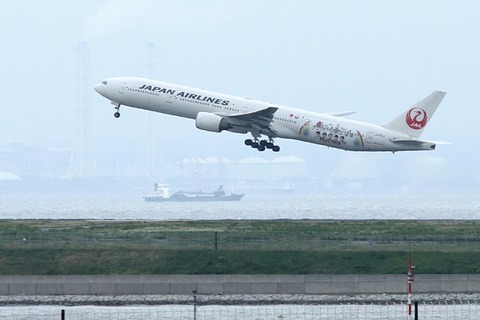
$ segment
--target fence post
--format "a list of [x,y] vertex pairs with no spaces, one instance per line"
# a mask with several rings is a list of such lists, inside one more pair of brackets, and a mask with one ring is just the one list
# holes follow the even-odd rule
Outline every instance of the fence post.
[[196,320],[197,316],[196,318],[197,309],[196,296],[197,291],[195,290],[193,290],[192,293],[193,293],[194,305],[194,320]]
[[61,311],[61,320],[65,320],[65,311],[63,308]]
[[214,244],[214,249],[217,250],[218,246],[218,232],[215,231]]
[[414,304],[414,319],[417,320],[418,320],[418,301],[415,301]]

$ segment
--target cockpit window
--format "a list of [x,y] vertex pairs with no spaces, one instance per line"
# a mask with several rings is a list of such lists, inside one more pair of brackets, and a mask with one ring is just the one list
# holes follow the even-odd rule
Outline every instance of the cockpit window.
[[107,85],[107,81],[103,81],[102,84]]

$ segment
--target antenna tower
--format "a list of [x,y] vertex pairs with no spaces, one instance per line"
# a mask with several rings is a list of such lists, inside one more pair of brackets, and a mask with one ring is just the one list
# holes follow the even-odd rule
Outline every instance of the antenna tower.
[[[153,176],[156,164],[155,161],[155,147],[153,137],[152,112],[148,112],[148,133],[147,131],[148,138],[148,152],[147,175],[149,176]],[[154,42],[147,42],[147,74],[149,79],[153,79],[153,70],[154,66],[153,59],[153,53],[155,46]]]
[[87,92],[88,86],[88,68],[89,64],[88,57],[88,47],[86,42],[79,42],[77,46],[77,99],[78,103],[75,114],[75,129],[74,140],[72,150],[72,154],[70,162],[70,175],[74,177],[81,177],[92,176],[96,174],[94,158],[90,151],[90,145],[88,119],[88,96]]

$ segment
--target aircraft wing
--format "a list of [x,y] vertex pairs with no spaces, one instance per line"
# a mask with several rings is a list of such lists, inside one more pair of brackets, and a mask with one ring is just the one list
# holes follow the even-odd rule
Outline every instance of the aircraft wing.
[[228,122],[228,124],[232,127],[232,131],[248,131],[255,135],[263,134],[267,135],[271,137],[276,137],[276,133],[272,129],[270,125],[275,113],[278,109],[278,107],[269,107],[263,109],[251,112],[245,113],[233,114],[223,116]]

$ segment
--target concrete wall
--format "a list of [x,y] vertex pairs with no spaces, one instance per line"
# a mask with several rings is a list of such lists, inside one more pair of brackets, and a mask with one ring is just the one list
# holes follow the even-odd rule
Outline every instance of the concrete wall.
[[[159,295],[190,295],[194,289],[200,294],[222,294],[226,295],[241,294],[386,294],[401,294],[407,291],[407,275],[196,275],[147,275],[113,276],[102,275],[82,276],[74,275],[72,276],[0,276],[0,295],[142,295],[146,294]],[[415,276],[413,287],[414,293],[480,293],[480,275],[419,275]]]

